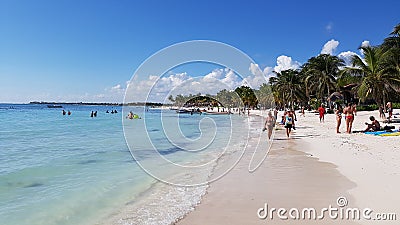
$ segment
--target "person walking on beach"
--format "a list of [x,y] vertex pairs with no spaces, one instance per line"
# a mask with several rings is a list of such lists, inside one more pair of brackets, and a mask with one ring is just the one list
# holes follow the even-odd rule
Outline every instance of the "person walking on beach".
[[292,114],[290,110],[289,110],[285,112],[284,119],[284,126],[286,129],[286,134],[289,139],[289,133],[290,135],[293,124],[294,119]]
[[352,126],[354,119],[354,108],[353,108],[351,103],[350,102],[347,106],[347,107],[344,108],[343,113],[345,114],[346,122],[346,132],[350,134],[351,132]]
[[267,130],[268,134],[268,140],[271,139],[272,132],[276,122],[275,118],[273,117],[271,111],[269,111],[266,120],[264,128],[264,130]]
[[324,122],[325,109],[322,103],[318,109],[319,115],[320,123],[323,122]]
[[301,108],[301,114],[304,118],[305,116],[305,108],[303,105]]
[[293,120],[292,122],[292,126],[293,130],[296,130],[295,125],[295,121],[297,121],[297,117],[295,113],[295,111],[293,108],[290,112],[292,116]]
[[392,104],[391,102],[387,102],[387,104],[386,105],[389,116],[388,117],[389,123],[392,116],[393,111]]
[[274,116],[276,121],[278,117],[277,118],[278,114],[278,111],[276,106],[274,109]]
[[380,117],[381,119],[385,119],[386,118],[383,105],[380,105],[379,108]]
[[336,131],[338,133],[340,133],[339,129],[341,124],[343,110],[341,105],[339,103],[338,105],[337,110],[335,114],[336,114],[336,118],[337,122]]
[[353,112],[354,115],[357,116],[357,104],[354,103],[352,106]]

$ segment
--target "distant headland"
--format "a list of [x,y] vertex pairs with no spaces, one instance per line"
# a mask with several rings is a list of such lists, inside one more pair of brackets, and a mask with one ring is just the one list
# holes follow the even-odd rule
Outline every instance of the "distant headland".
[[31,104],[35,104],[54,105],[91,105],[110,106],[144,106],[155,107],[168,106],[172,104],[167,104],[151,102],[144,102],[124,103],[108,103],[88,102],[54,102],[36,101],[32,101],[28,103]]

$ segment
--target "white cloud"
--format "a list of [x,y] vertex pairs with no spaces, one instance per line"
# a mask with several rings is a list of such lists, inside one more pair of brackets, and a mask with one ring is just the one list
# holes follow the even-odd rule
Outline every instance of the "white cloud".
[[122,86],[119,84],[116,85],[110,88],[110,91],[114,92],[118,92],[125,91],[124,87],[123,89]]
[[299,62],[295,61],[290,57],[288,56],[282,55],[277,58],[276,63],[277,65],[273,67],[266,67],[262,70],[259,66],[258,64],[251,63],[249,70],[252,74],[253,76],[246,77],[243,82],[244,83],[248,83],[253,88],[258,88],[261,84],[266,83],[268,83],[270,77],[271,77],[275,76],[275,72],[274,74],[273,71],[280,72],[284,70],[293,69],[295,70],[300,68],[301,64]]
[[245,83],[250,84],[251,87],[253,88],[257,88],[264,83],[268,83],[268,81],[270,77],[275,75],[273,72],[273,68],[271,67],[266,67],[262,70],[259,66],[258,64],[252,63],[251,62],[249,69],[250,73],[251,71],[252,76],[245,78],[243,84]]
[[366,47],[370,46],[370,42],[368,40],[364,40],[361,44],[362,47]]
[[342,52],[339,54],[338,55],[339,58],[344,60],[345,62],[345,66],[351,66],[351,59],[354,55],[358,55],[354,52],[350,51],[345,51],[347,52]]
[[[365,40],[361,43],[361,47],[366,47],[370,46],[370,42],[367,40]],[[361,55],[364,55],[364,52],[361,48],[360,51]]]
[[328,54],[333,55],[335,51],[339,44],[339,42],[333,39],[329,41],[328,41],[323,47],[321,51],[321,54]]
[[279,72],[283,71],[284,70],[292,69],[296,69],[300,68],[301,64],[299,62],[292,60],[292,58],[288,56],[282,55],[277,58],[277,66],[274,67],[274,71]]
[[231,90],[242,84],[243,79],[240,77],[232,70],[226,68],[224,69],[216,69],[201,77],[192,77],[185,73],[170,73],[169,75],[159,78],[156,76],[150,76],[145,80],[137,80],[135,77],[132,81],[128,82],[128,90],[126,100],[128,102],[155,101],[160,102],[165,101],[168,97],[170,95],[176,96],[178,94],[182,94],[184,95],[201,93],[204,94],[214,94],[223,89]]
[[258,76],[264,76],[264,74],[263,72],[260,68],[258,64],[252,63],[251,62],[249,69],[249,70],[253,75]]

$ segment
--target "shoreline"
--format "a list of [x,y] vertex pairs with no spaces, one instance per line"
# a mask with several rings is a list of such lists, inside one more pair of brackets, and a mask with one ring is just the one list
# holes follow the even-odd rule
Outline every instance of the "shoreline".
[[[339,172],[336,165],[328,162],[324,162],[302,150],[300,146],[311,148],[307,142],[296,139],[301,138],[301,132],[295,131],[292,139],[287,140],[283,131],[279,129],[276,133],[276,138],[267,158],[254,173],[249,173],[247,167],[253,150],[247,151],[239,163],[233,170],[220,180],[210,184],[206,194],[192,212],[174,224],[180,225],[191,224],[264,224],[270,222],[274,224],[283,224],[289,221],[269,220],[262,220],[257,217],[257,210],[266,203],[272,207],[284,207],[288,208],[297,207],[311,207],[322,208],[334,203],[339,196],[345,196],[353,203],[353,198],[349,191],[356,185]],[[296,224],[308,224],[314,221],[304,221],[290,221]],[[327,220],[319,224],[334,224],[334,221]],[[345,221],[345,224],[357,224],[352,221]],[[252,118],[256,113],[251,112]],[[257,125],[262,128],[262,123]]]

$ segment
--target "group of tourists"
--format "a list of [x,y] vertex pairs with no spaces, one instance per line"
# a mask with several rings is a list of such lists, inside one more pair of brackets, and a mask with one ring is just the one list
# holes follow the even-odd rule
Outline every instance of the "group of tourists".
[[[295,125],[295,121],[297,121],[296,115],[294,110],[286,110],[283,115],[280,124],[285,126],[287,138],[290,135],[291,131],[296,129]],[[270,139],[271,138],[273,129],[276,123],[278,112],[276,108],[274,110],[274,116],[273,116],[271,111],[268,112],[268,116],[267,116],[263,131],[267,130],[268,132],[268,139]]]
[[336,111],[335,113],[337,122],[336,131],[338,133],[340,133],[339,129],[340,129],[341,124],[343,116],[344,116],[345,121],[346,125],[346,133],[351,133],[353,122],[357,112],[356,105],[351,103],[348,103],[346,107],[344,108],[339,104],[338,103]]
[[71,111],[70,113],[69,109],[67,113],[65,110],[62,110],[62,115],[69,115],[67,116],[71,115]]
[[[346,133],[351,134],[352,130],[354,119],[357,114],[356,104],[348,103],[344,108],[339,103],[336,107],[335,113],[336,117],[336,133],[340,133],[340,127],[344,118],[346,127]],[[289,137],[292,130],[296,130],[295,121],[297,121],[296,114],[294,110],[287,109],[285,110],[280,123],[286,130],[286,136]],[[278,117],[278,111],[276,107],[273,111],[269,111],[267,115],[263,131],[268,131],[268,139],[270,139]],[[366,129],[358,132],[378,131],[382,129],[382,128],[379,122],[374,116],[369,116],[370,123],[365,122]],[[319,117],[320,123],[324,123],[325,115],[328,112],[322,103],[317,110]],[[392,103],[388,102],[386,105],[387,111],[389,114],[388,120],[390,121],[393,113]],[[379,108],[380,116],[382,119],[386,119],[383,106],[382,104]],[[301,107],[301,116],[305,116],[304,107]]]

